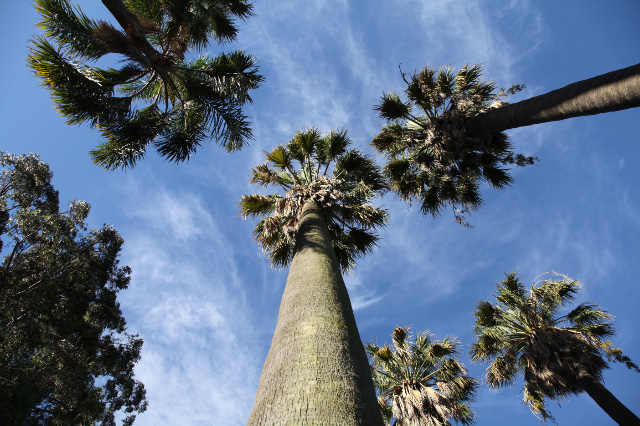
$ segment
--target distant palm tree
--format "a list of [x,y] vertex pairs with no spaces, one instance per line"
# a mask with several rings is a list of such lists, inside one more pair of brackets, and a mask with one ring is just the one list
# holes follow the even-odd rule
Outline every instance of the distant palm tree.
[[270,350],[264,366],[248,425],[284,425],[319,424],[349,426],[382,425],[370,371],[341,272],[354,266],[356,258],[370,251],[378,240],[374,230],[386,223],[387,212],[370,204],[371,200],[386,187],[385,180],[372,160],[357,151],[348,149],[350,142],[345,131],[335,131],[322,136],[316,129],[297,133],[286,145],[277,147],[266,155],[267,162],[252,169],[251,182],[266,186],[273,185],[282,189],[281,193],[243,196],[240,203],[242,215],[262,218],[255,227],[254,236],[276,268],[291,265]]
[[497,285],[496,304],[485,301],[479,302],[475,311],[477,341],[472,345],[471,354],[473,361],[490,361],[486,374],[487,382],[494,388],[512,384],[520,374],[524,376],[524,400],[535,414],[540,414],[544,419],[552,418],[545,405],[545,398],[560,399],[585,391],[619,425],[640,425],[640,419],[610,393],[602,384],[603,370],[609,366],[604,356],[625,362],[628,367],[639,370],[618,348],[612,348],[606,338],[614,334],[614,330],[610,322],[611,316],[593,304],[583,303],[562,316],[560,312],[564,304],[573,300],[580,286],[578,282],[566,279],[560,280],[547,280],[527,291],[515,273],[509,273],[505,280]]
[[513,153],[511,145],[503,131],[529,125],[631,108],[640,106],[640,63],[630,67],[571,84],[563,88],[510,105],[499,99],[520,90],[525,86],[516,85],[507,90],[503,89],[496,93],[494,82],[480,81],[482,67],[466,65],[455,74],[450,67],[444,67],[437,71],[428,67],[415,74],[403,77],[408,86],[405,92],[408,100],[404,101],[396,93],[385,93],[376,109],[388,123],[372,141],[373,146],[390,158],[385,170],[391,180],[394,190],[405,200],[420,199],[423,214],[439,215],[443,207],[452,206],[457,221],[466,225],[464,214],[479,207],[482,202],[478,186],[483,180],[496,189],[508,187],[512,180],[505,168],[513,165],[522,166],[534,163],[536,159]]
[[[35,7],[42,17],[39,26],[44,29],[44,35],[33,40],[28,63],[51,93],[55,105],[70,125],[85,123],[100,130],[105,142],[91,152],[94,161],[107,169],[133,167],[143,156],[151,143],[161,155],[171,161],[185,161],[206,138],[216,140],[230,151],[240,149],[252,135],[248,120],[241,107],[250,100],[249,90],[257,88],[263,78],[258,74],[255,59],[241,51],[214,56],[187,57],[188,52],[209,46],[209,36],[219,43],[234,40],[237,34],[236,19],[245,19],[251,15],[252,5],[246,0],[101,0],[121,28],[107,21],[91,19],[67,0],[35,0]],[[103,59],[108,67],[98,67],[96,61]],[[119,55],[119,62],[110,60],[110,54]],[[116,70],[108,65],[114,63],[120,64]]]
[[395,418],[394,425],[413,426],[449,426],[453,420],[465,425],[474,423],[474,415],[468,404],[473,398],[478,385],[475,379],[466,375],[466,371],[462,364],[453,357],[457,354],[460,344],[456,339],[446,338],[438,342],[429,332],[420,333],[412,342],[409,328],[397,327],[392,334],[393,348],[386,345],[380,347],[372,342],[365,346],[370,358],[374,381],[379,395],[379,405],[388,424]]

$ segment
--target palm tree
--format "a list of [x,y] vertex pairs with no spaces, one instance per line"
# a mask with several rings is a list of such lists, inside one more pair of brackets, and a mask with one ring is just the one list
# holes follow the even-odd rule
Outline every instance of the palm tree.
[[[187,57],[188,52],[208,47],[210,35],[219,43],[235,40],[237,33],[236,20],[249,18],[253,6],[246,0],[101,0],[121,28],[107,21],[91,19],[67,0],[35,0],[35,7],[42,17],[39,25],[44,31],[43,36],[37,36],[32,42],[29,64],[51,93],[55,106],[67,120],[68,124],[88,124],[99,129],[105,141],[91,152],[94,162],[108,169],[133,167],[145,154],[148,146],[152,144],[160,155],[171,161],[183,162],[208,138],[218,141],[229,151],[241,149],[252,135],[248,120],[242,109],[244,104],[251,101],[249,91],[257,87],[262,80],[253,57],[241,51],[209,56]],[[108,64],[119,63],[117,68],[96,66],[99,59]],[[111,54],[119,55],[118,62],[113,61]]]
[[495,84],[481,80],[481,66],[465,66],[455,74],[450,66],[437,70],[426,67],[418,73],[403,77],[407,85],[406,94],[409,101],[403,101],[396,93],[385,93],[380,104],[376,107],[381,117],[389,122],[372,141],[373,146],[388,157],[385,173],[391,181],[392,187],[403,200],[419,199],[422,213],[438,216],[444,207],[450,206],[458,222],[466,225],[465,214],[478,208],[482,201],[479,191],[479,184],[483,180],[495,188],[500,189],[509,185],[512,180],[505,167],[512,165],[523,166],[535,163],[535,158],[514,153],[506,133],[498,132],[476,137],[469,136],[465,130],[466,119],[498,104],[500,98],[521,90],[522,86],[517,86],[495,93]]
[[474,135],[483,135],[535,124],[562,120],[574,117],[592,115],[632,108],[640,106],[640,63],[632,66],[580,81],[538,96],[499,108],[490,110],[472,117],[466,123],[467,133]]
[[482,201],[478,188],[482,180],[498,190],[507,186],[513,181],[504,167],[513,165],[522,166],[534,163],[536,159],[513,153],[504,130],[540,123],[631,108],[640,106],[640,64],[571,84],[565,87],[533,98],[509,105],[499,99],[521,90],[524,86],[516,85],[507,90],[502,89],[496,94],[494,83],[481,81],[481,67],[467,65],[455,74],[449,66],[436,71],[427,67],[418,73],[403,77],[407,85],[406,94],[409,101],[403,101],[396,93],[385,93],[376,109],[388,123],[371,143],[380,151],[388,155],[389,161],[385,170],[398,194],[405,200],[420,199],[423,214],[438,215],[444,206],[451,205],[458,222],[465,224],[464,214],[479,207]]
[[429,332],[422,332],[412,341],[409,328],[396,327],[392,334],[393,348],[386,345],[380,347],[372,342],[365,347],[369,355],[373,377],[379,396],[378,400],[384,416],[389,425],[394,417],[394,425],[415,426],[450,426],[452,420],[466,425],[474,423],[474,415],[468,404],[473,398],[478,385],[474,378],[467,376],[464,367],[455,357],[461,344],[456,340],[448,337],[438,342]]
[[341,272],[353,267],[356,258],[370,251],[378,240],[374,230],[386,223],[387,212],[368,203],[375,195],[386,188],[384,178],[372,160],[355,150],[348,150],[350,142],[345,131],[334,131],[324,135],[314,129],[297,133],[286,145],[277,147],[266,155],[267,162],[253,168],[251,182],[266,186],[275,185],[283,190],[280,194],[243,196],[240,203],[242,215],[262,218],[255,227],[254,236],[277,268],[291,264],[271,347],[264,366],[248,424],[252,426],[263,425],[382,425],[370,371]]
[[473,361],[489,361],[490,365],[486,371],[486,379],[491,387],[496,388],[512,384],[520,374],[524,376],[524,400],[535,414],[541,414],[543,419],[552,418],[545,405],[545,398],[560,399],[585,391],[619,425],[640,425],[640,420],[602,385],[603,370],[609,366],[604,354],[611,360],[626,362],[627,366],[640,372],[637,366],[624,356],[605,339],[615,333],[610,321],[612,316],[591,303],[583,303],[562,316],[560,311],[566,303],[572,301],[580,286],[578,282],[565,278],[561,280],[545,280],[541,285],[533,285],[529,293],[515,273],[509,273],[505,280],[497,285],[496,304],[486,301],[479,302],[475,310],[477,339],[470,351]]

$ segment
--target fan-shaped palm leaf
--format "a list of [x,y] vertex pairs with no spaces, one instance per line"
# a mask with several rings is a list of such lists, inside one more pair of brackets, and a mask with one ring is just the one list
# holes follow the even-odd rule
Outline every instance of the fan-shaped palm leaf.
[[297,229],[304,204],[310,201],[315,201],[322,210],[336,256],[342,269],[347,270],[355,264],[355,259],[371,250],[377,243],[378,238],[375,229],[386,224],[387,212],[381,208],[374,207],[370,202],[377,194],[386,189],[385,181],[372,159],[354,150],[349,150],[350,141],[345,130],[334,131],[322,136],[316,128],[296,134],[286,145],[282,145],[265,154],[267,162],[252,168],[251,182],[264,186],[275,185],[283,189],[284,193],[265,196],[256,194],[243,196],[240,205],[241,215],[261,218],[254,230],[254,236],[271,259],[274,267],[286,267],[293,257]]
[[[490,365],[486,371],[487,382],[494,388],[512,384],[520,374],[524,376],[524,400],[535,414],[540,414],[544,419],[552,418],[545,405],[545,399],[560,399],[585,391],[594,397],[587,387],[602,380],[603,370],[609,367],[603,355],[610,359],[626,363],[628,367],[638,369],[618,348],[613,348],[607,338],[615,333],[611,323],[611,315],[591,303],[583,303],[562,316],[560,312],[566,303],[572,302],[580,287],[579,282],[565,278],[561,280],[547,279],[527,290],[515,273],[509,273],[501,283],[497,284],[496,304],[484,300],[477,304],[475,314],[476,319],[475,330],[478,340],[472,345],[471,354],[473,361],[489,361]],[[627,410],[622,405],[616,411]]]
[[464,214],[479,207],[482,201],[479,191],[480,182],[485,181],[496,189],[504,188],[511,183],[511,178],[505,167],[512,165],[522,166],[535,163],[535,158],[513,153],[507,136],[503,132],[477,137],[466,134],[465,123],[467,118],[503,104],[499,99],[520,90],[523,86],[517,86],[495,93],[494,83],[481,81],[481,67],[466,65],[456,73],[448,66],[437,71],[428,67],[408,77],[402,74],[407,86],[405,93],[408,100],[404,101],[396,93],[385,93],[376,109],[387,124],[371,143],[378,151],[387,155],[388,161],[385,171],[392,183],[392,187],[403,200],[419,199],[422,213],[438,216],[446,205],[451,206],[458,222],[466,225]]
[[392,334],[393,348],[387,345],[380,347],[373,343],[366,345],[370,360],[374,380],[379,396],[379,403],[386,420],[390,424],[392,417],[396,419],[395,424],[410,426],[444,426],[456,421],[466,425],[474,422],[474,416],[468,404],[472,401],[478,385],[476,380],[466,375],[466,371],[463,365],[455,359],[460,344],[456,339],[446,338],[438,342],[429,332],[422,332],[413,340],[408,328],[397,327]]
[[[216,140],[230,151],[242,148],[251,136],[248,120],[242,109],[244,104],[251,101],[248,91],[258,87],[263,78],[258,74],[255,59],[241,51],[222,53],[215,57],[204,56],[194,59],[185,59],[188,50],[207,47],[209,35],[219,42],[234,40],[237,34],[236,19],[247,19],[253,6],[245,0],[102,0],[119,25],[119,29],[109,22],[91,19],[68,0],[35,0],[35,7],[42,17],[39,25],[45,33],[33,40],[29,60],[30,66],[50,91],[55,105],[70,124],[86,123],[100,130],[106,141],[91,152],[95,162],[108,169],[132,167],[144,156],[149,145],[154,145],[159,154],[171,161],[186,161],[200,144],[209,139]],[[116,69],[98,67],[95,62],[110,54],[119,54],[124,65]]]

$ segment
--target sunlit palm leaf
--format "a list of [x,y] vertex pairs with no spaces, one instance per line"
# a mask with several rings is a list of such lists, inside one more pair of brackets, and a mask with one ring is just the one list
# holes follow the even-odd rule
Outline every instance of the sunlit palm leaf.
[[[50,91],[55,105],[70,124],[87,123],[98,128],[106,141],[91,153],[95,162],[109,169],[133,167],[151,145],[168,161],[187,161],[200,145],[209,140],[217,141],[229,151],[241,149],[252,136],[249,120],[243,112],[244,105],[252,100],[248,92],[261,84],[263,78],[258,74],[255,58],[241,51],[184,60],[188,49],[207,47],[210,35],[219,42],[234,40],[237,34],[236,19],[246,19],[251,13],[252,5],[245,0],[147,0],[103,1],[122,29],[104,21],[93,21],[67,0],[36,0],[35,6],[43,18],[39,24],[44,30],[44,37],[34,37],[28,63]],[[108,54],[117,54],[124,63],[120,70],[95,67],[95,61]]]
[[455,359],[461,343],[449,337],[439,341],[427,332],[421,333],[413,340],[409,329],[397,326],[392,334],[393,347],[387,346],[380,347],[372,342],[365,347],[369,355],[374,380],[379,397],[379,403],[387,423],[391,424],[392,416],[398,425],[425,426],[449,426],[454,421],[467,425],[473,423],[474,415],[469,406],[479,385],[476,380],[466,375],[466,371],[461,363]]

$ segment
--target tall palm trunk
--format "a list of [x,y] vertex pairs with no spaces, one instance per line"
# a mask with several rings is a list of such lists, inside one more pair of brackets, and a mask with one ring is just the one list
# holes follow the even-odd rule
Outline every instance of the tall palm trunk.
[[640,419],[623,404],[597,380],[590,374],[586,371],[582,371],[579,378],[580,384],[586,393],[617,423],[622,426],[640,426]]
[[295,251],[280,308],[278,320],[271,347],[264,366],[254,404],[248,423],[249,426],[299,426],[314,425],[337,426],[383,426],[383,421],[377,401],[367,358],[356,325],[348,294],[329,239],[328,230],[320,209],[315,202],[307,202],[303,209]]
[[571,84],[562,88],[532,98],[483,113],[469,119],[466,126],[468,134],[478,136],[499,132],[509,129],[541,123],[561,120],[574,117],[590,115],[626,109],[640,106],[640,64],[632,66]]

